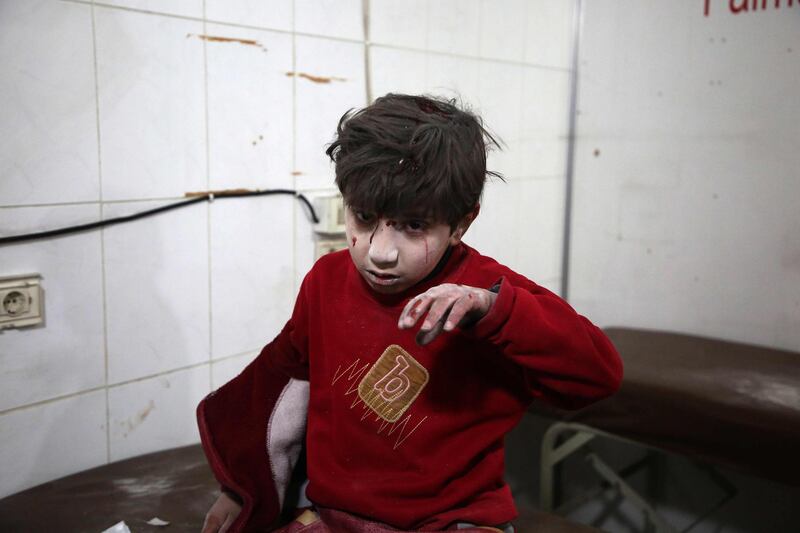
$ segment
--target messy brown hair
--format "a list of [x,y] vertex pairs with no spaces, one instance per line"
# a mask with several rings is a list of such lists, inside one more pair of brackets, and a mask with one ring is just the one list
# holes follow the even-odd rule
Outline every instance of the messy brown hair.
[[368,212],[388,216],[413,214],[446,223],[453,227],[478,204],[487,176],[503,177],[498,173],[486,170],[487,150],[500,144],[485,128],[480,117],[451,100],[428,96],[416,96],[400,94],[386,94],[364,109],[347,111],[339,121],[336,138],[325,151],[336,166],[336,183],[347,204]]

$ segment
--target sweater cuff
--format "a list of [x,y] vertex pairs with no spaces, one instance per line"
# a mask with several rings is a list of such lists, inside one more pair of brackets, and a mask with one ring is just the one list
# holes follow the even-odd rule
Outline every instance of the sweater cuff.
[[235,502],[241,506],[245,505],[242,497],[232,490],[224,485],[221,485],[220,488],[221,492],[227,495]]
[[505,323],[509,317],[515,300],[515,291],[511,284],[510,285],[504,276],[495,285],[499,285],[499,291],[495,301],[488,313],[470,328],[465,331],[469,336],[477,338],[488,338],[497,333]]

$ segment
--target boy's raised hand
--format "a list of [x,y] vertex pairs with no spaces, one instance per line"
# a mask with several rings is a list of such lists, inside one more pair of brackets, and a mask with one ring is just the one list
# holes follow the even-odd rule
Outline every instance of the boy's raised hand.
[[463,327],[478,321],[489,312],[498,294],[485,289],[453,284],[443,284],[432,288],[425,292],[413,298],[407,303],[400,316],[398,323],[399,329],[407,329],[412,327],[424,316],[424,320],[416,338],[417,344],[424,345],[430,343],[444,331],[449,332],[458,326]]
[[227,494],[222,492],[210,509],[206,515],[201,533],[225,533],[241,511],[242,507]]

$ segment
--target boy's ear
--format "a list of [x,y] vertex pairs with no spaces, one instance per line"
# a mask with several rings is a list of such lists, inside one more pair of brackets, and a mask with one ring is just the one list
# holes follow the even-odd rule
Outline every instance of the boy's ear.
[[478,202],[471,212],[466,215],[457,225],[450,237],[450,245],[456,245],[460,242],[467,230],[478,215],[480,211],[480,205]]

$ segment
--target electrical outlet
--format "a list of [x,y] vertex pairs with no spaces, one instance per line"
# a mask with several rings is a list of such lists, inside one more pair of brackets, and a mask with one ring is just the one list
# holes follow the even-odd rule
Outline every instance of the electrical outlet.
[[345,233],[344,207],[341,194],[327,194],[315,197],[313,202],[319,218],[320,222],[315,225],[314,231],[319,234],[332,235]]
[[324,255],[344,249],[348,248],[346,240],[342,239],[325,239],[325,240],[316,240],[315,259],[318,259]]
[[0,277],[0,329],[33,326],[43,322],[43,292],[40,282],[41,276],[37,274],[32,275]]

